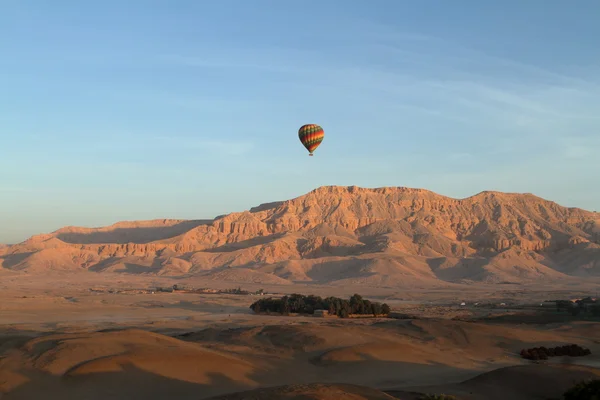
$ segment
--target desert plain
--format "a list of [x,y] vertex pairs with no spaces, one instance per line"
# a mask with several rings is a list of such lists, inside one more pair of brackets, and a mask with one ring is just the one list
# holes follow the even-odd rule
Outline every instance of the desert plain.
[[[66,228],[0,248],[0,399],[419,399],[422,394],[446,393],[461,399],[557,399],[576,382],[600,376],[600,318],[558,311],[553,301],[596,297],[600,287],[600,214],[563,206],[529,195],[486,192],[467,199],[452,199],[420,189],[388,188],[324,187],[292,200],[266,204],[242,213],[234,213],[207,221],[170,220],[126,222],[103,228]],[[249,306],[259,299],[294,293],[347,298],[357,293],[370,300],[388,304],[393,312],[387,317],[346,318],[254,313]],[[532,361],[520,357],[521,348],[575,344],[591,350],[591,355]]]

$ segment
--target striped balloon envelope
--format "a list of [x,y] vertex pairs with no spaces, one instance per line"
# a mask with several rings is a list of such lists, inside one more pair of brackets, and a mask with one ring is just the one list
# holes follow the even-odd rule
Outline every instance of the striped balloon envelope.
[[324,131],[320,125],[314,124],[306,124],[299,128],[298,134],[300,141],[309,152],[309,156],[313,156],[313,153],[321,143],[324,137]]

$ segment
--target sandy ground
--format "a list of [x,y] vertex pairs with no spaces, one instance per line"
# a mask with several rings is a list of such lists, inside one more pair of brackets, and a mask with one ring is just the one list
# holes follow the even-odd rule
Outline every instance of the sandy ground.
[[[165,398],[200,399],[252,390],[258,391],[232,398],[305,398],[374,398],[415,398],[411,392],[447,392],[471,399],[496,398],[493,393],[502,393],[509,398],[522,399],[559,395],[575,381],[597,375],[600,367],[600,322],[540,316],[539,301],[587,294],[576,288],[543,287],[531,288],[499,286],[466,288],[460,292],[443,289],[398,290],[389,288],[330,288],[310,285],[293,287],[243,285],[243,289],[277,292],[346,296],[356,292],[373,299],[387,302],[396,311],[418,316],[422,319],[348,319],[254,315],[248,308],[257,296],[167,293],[141,294],[107,292],[185,283],[196,287],[233,288],[233,284],[150,277],[85,273],[47,277],[0,274],[0,399],[161,399]],[[568,361],[579,365],[562,365],[559,359],[536,365],[517,356],[521,347],[548,346],[575,343],[590,348],[593,355]],[[535,380],[552,380],[553,384],[527,390]]]

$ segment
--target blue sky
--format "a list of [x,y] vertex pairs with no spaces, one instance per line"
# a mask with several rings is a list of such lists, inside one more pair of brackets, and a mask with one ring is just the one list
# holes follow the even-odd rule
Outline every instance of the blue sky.
[[[72,0],[2,0],[0,8],[0,242],[14,242],[67,225],[100,226],[123,220],[162,218],[204,218],[246,209],[264,202],[292,198],[322,185],[403,186],[426,188],[451,197],[466,197],[483,190],[530,192],[565,205],[600,211],[600,14],[600,2],[595,0],[563,1],[520,0],[490,1],[310,0],[299,2],[272,0],[167,1],[145,0],[83,2]],[[311,158],[297,138],[297,130],[303,123],[319,123],[325,130],[325,140]]]

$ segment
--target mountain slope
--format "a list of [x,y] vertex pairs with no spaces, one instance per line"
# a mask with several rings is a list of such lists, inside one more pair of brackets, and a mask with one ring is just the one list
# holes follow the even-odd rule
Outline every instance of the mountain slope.
[[287,284],[291,281],[308,281],[343,284],[352,283],[392,286],[415,283],[428,284],[443,282],[520,282],[563,279],[571,277],[600,276],[600,214],[574,208],[567,208],[530,194],[483,192],[465,199],[453,199],[422,189],[400,188],[366,188],[329,186],[318,188],[295,199],[265,204],[244,212],[230,214],[208,221],[161,220],[119,223],[105,228],[64,228],[50,234],[35,236],[22,243],[5,248],[0,254],[0,261],[4,268],[20,270],[79,269],[167,275],[199,274],[218,279],[264,281]]

